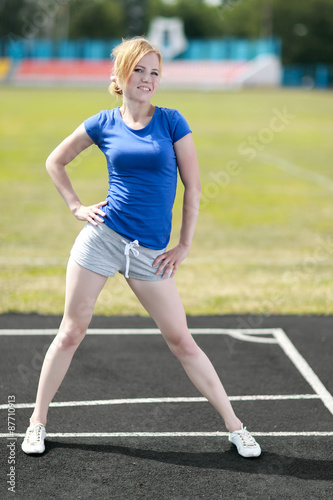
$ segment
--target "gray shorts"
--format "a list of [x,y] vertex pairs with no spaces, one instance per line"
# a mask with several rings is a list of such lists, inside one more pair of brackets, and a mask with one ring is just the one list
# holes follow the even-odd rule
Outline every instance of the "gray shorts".
[[71,256],[80,266],[107,277],[112,277],[118,272],[128,277],[148,281],[159,281],[163,280],[162,276],[155,276],[159,266],[153,268],[152,264],[157,257],[165,252],[165,249],[161,250],[155,250],[140,246],[137,240],[130,241],[108,227],[105,223],[101,223],[97,226],[87,223],[77,237],[71,251]]

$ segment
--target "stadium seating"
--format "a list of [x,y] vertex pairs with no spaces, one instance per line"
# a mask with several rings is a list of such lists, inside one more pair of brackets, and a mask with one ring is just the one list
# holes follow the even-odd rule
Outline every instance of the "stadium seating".
[[[252,79],[250,84],[257,85],[257,81],[253,80],[258,65],[254,61],[230,60],[211,61],[197,60],[177,60],[165,62],[163,68],[163,74],[161,84],[162,88],[199,88],[203,89],[236,87],[246,85],[247,75],[251,75]],[[88,85],[108,85],[112,66],[111,60],[56,59],[52,60],[34,59],[26,59],[17,64],[14,72],[13,79],[16,84],[65,84]],[[278,85],[280,81],[280,73],[272,70],[274,65],[271,61],[273,56],[268,56],[268,69],[264,72],[271,77],[265,80],[264,85]],[[265,63],[261,63],[261,70],[266,68]],[[257,56],[262,60],[266,56]]]
[[111,66],[110,60],[106,60],[60,59],[49,60],[37,59],[26,59],[19,63],[16,68],[14,78],[16,83],[60,83],[58,82],[68,83],[72,82],[77,83],[96,83],[100,82],[107,83],[110,76]]
[[10,59],[8,58],[0,58],[0,81],[2,81],[6,79],[9,73],[12,66],[12,63]]

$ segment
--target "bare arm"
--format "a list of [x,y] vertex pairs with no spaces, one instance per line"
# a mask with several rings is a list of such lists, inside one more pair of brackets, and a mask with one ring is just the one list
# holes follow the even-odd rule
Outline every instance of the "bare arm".
[[65,168],[71,161],[85,149],[92,145],[93,142],[86,132],[82,123],[74,132],[60,143],[49,156],[46,161],[46,168],[55,186],[71,211],[78,220],[91,222],[93,225],[97,225],[97,222],[105,222],[99,215],[103,216],[106,214],[99,208],[107,203],[106,201],[87,207],[83,205],[73,188]]
[[182,221],[179,242],[177,246],[157,258],[154,263],[154,267],[163,261],[156,275],[162,274],[165,278],[172,268],[171,278],[174,276],[179,265],[186,257],[189,253],[197,221],[199,210],[199,205],[201,190],[198,161],[194,144],[192,134],[188,134],[174,144],[180,176],[185,188],[183,200]]
[[192,135],[189,134],[175,144],[175,148],[180,176],[185,188],[183,201],[182,224],[181,228],[179,244],[189,250],[191,245],[196,225],[199,212],[199,206],[201,190],[201,185],[200,181],[199,168],[197,157]]

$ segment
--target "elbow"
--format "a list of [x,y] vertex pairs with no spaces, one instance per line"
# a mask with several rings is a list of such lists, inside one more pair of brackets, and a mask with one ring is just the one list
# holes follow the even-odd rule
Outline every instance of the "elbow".
[[197,195],[200,196],[202,190],[202,186],[200,180],[198,180],[185,185],[185,191],[188,191],[193,196]]
[[200,197],[202,189],[202,186],[200,180],[198,180],[198,181],[192,184],[190,188],[190,191],[194,194],[192,195],[196,195]]
[[54,161],[52,161],[52,153],[51,153],[46,160],[45,165],[46,171],[47,171],[50,176],[54,170]]
[[56,173],[56,171],[60,170],[60,169],[65,167],[62,165],[54,159],[52,154],[52,152],[46,160],[45,165],[46,170],[51,177],[52,177],[52,174]]
[[193,192],[194,196],[198,198],[198,202],[200,199],[202,190],[202,186],[200,181],[198,181],[193,187]]
[[50,158],[49,156],[46,160],[45,165],[46,170],[50,175],[51,167],[51,163],[49,158]]
[[202,189],[201,182],[197,188],[197,199],[198,207],[199,207],[201,196]]
[[195,211],[196,213],[199,209],[200,200],[201,194],[201,183],[199,182],[194,184],[193,184],[189,187],[185,187],[184,198],[184,208],[191,209],[191,211]]

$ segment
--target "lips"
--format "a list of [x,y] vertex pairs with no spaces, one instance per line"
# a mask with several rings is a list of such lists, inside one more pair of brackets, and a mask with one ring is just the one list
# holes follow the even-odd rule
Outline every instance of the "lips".
[[149,92],[151,89],[145,86],[142,86],[138,87],[138,89]]

